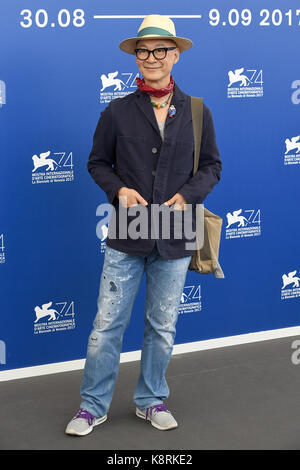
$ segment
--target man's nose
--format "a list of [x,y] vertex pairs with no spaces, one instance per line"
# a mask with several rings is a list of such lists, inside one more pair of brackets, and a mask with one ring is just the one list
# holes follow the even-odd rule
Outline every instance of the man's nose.
[[149,56],[146,60],[146,62],[150,62],[152,63],[157,61],[157,60],[154,55],[154,52],[152,51],[151,50]]

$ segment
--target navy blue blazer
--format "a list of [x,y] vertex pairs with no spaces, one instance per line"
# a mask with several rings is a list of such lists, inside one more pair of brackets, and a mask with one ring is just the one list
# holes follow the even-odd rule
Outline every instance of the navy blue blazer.
[[[161,205],[178,193],[182,194],[193,209],[193,230],[195,230],[195,204],[201,204],[219,181],[222,165],[219,154],[211,111],[204,103],[203,116],[203,129],[198,172],[193,177],[193,162],[194,142],[190,98],[175,84],[171,105],[176,107],[176,114],[166,119],[164,134],[164,140],[162,140],[149,95],[138,90],[124,97],[113,100],[101,114],[93,138],[93,144],[87,165],[90,174],[94,180],[106,194],[109,202],[114,206],[116,218],[110,220],[106,244],[113,248],[130,254],[144,256],[149,255],[156,242],[158,251],[163,258],[174,259],[192,255],[194,250],[186,249],[185,243],[192,240],[184,238],[178,239],[174,238],[174,230],[171,223],[170,238],[165,240],[159,227],[154,238],[151,234],[151,204]],[[116,192],[123,186],[134,189],[148,202],[148,233],[147,238],[132,239],[119,237],[119,212],[129,209],[120,208]],[[136,216],[128,215],[127,226]],[[166,207],[165,211],[173,211],[174,206]],[[110,238],[112,227],[117,235]]]

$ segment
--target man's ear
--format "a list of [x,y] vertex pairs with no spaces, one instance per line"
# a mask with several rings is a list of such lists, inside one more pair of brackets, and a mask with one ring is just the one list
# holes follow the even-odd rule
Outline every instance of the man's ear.
[[180,55],[180,51],[178,47],[175,51],[174,58],[174,64],[175,64],[179,61]]

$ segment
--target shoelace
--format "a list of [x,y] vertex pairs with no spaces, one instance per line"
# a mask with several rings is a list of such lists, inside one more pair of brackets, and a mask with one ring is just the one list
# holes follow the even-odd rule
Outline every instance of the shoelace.
[[87,420],[89,425],[93,424],[94,416],[86,410],[80,409],[75,418],[74,419],[78,418],[82,418]]
[[153,410],[154,410],[158,412],[162,411],[169,412],[168,409],[168,407],[164,404],[159,404],[151,407],[147,408],[146,415],[146,421],[148,417],[148,415],[149,413],[151,417],[152,415]]

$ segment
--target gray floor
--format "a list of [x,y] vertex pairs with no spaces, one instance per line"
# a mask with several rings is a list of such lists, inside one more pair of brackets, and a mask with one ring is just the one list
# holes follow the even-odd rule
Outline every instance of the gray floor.
[[171,450],[190,449],[300,449],[300,366],[292,363],[292,343],[295,337],[172,356],[167,372],[167,379],[171,392],[167,404],[179,423],[179,428],[169,431],[159,431],[146,422],[135,416],[132,395],[139,373],[139,362],[121,364],[112,402],[107,421],[94,429],[92,433],[84,437],[72,437],[64,434],[65,426],[77,411],[79,403],[79,391],[82,371],[69,372],[0,383],[0,449],[51,449],[79,450],[99,449],[117,450],[166,449]]

